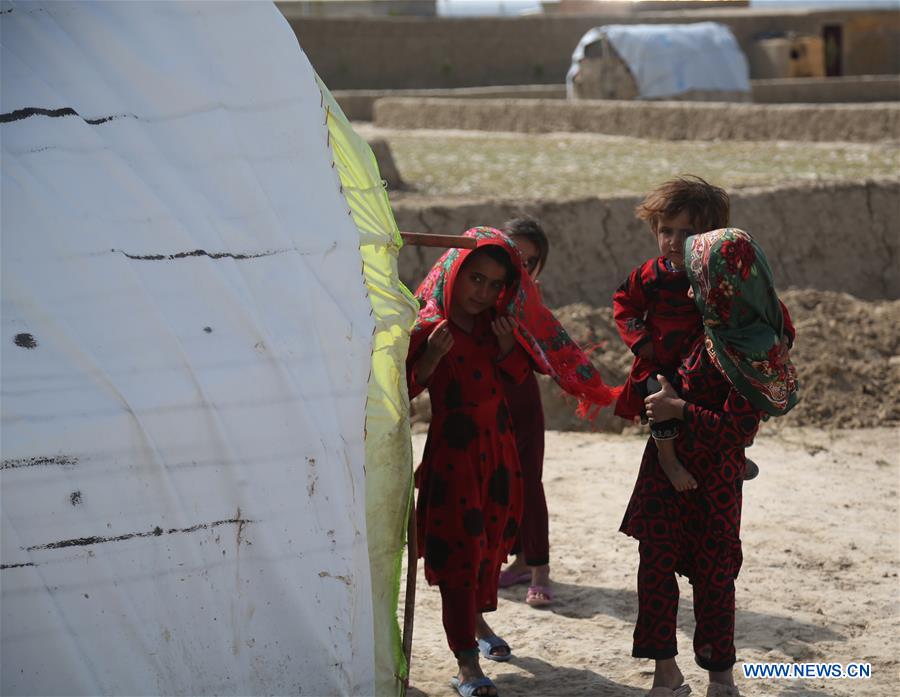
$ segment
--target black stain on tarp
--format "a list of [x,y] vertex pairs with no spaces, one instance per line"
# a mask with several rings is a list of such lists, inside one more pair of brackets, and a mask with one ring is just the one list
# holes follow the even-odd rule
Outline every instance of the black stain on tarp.
[[80,490],[72,493],[69,498],[70,502],[73,507],[78,505],[82,503],[82,495]]
[[237,524],[241,531],[245,525],[255,521],[238,518],[209,522],[181,529],[173,528],[167,530],[157,525],[150,531],[132,533],[110,537],[91,537],[77,538],[23,548],[26,552],[42,549],[57,549],[76,546],[83,546],[122,541],[137,538],[194,532],[203,529],[209,529],[228,524]]
[[27,467],[44,466],[73,466],[78,464],[78,458],[67,456],[37,456],[39,457],[11,459],[3,460],[0,464],[0,469],[11,469]]
[[100,125],[115,120],[123,118],[130,118],[137,119],[138,117],[132,114],[118,114],[95,118],[85,118],[72,108],[63,108],[51,109],[36,107],[26,107],[12,111],[0,114],[0,124],[14,122],[35,116],[40,116],[52,118],[57,118],[69,116],[76,116],[91,125]]
[[261,258],[276,255],[282,253],[286,250],[268,251],[256,254],[240,254],[224,252],[218,253],[213,253],[200,249],[172,254],[136,255],[130,254],[122,250],[112,249],[109,251],[120,253],[132,260],[149,261],[176,260],[194,257],[207,257],[214,260],[224,259],[243,260]]
[[12,569],[28,567],[32,567],[36,565],[31,562],[26,563],[10,564],[0,564],[0,570]]
[[32,334],[28,333],[19,333],[14,338],[14,342],[17,346],[28,349],[33,349],[37,347],[38,343]]
[[206,333],[212,333],[213,329],[211,327],[207,326],[203,328],[203,331]]

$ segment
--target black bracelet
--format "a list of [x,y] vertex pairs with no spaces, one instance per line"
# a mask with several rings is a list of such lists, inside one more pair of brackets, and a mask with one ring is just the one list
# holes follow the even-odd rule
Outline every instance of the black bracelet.
[[676,438],[680,432],[677,419],[670,419],[665,421],[651,424],[650,427],[651,434],[655,440],[671,440]]

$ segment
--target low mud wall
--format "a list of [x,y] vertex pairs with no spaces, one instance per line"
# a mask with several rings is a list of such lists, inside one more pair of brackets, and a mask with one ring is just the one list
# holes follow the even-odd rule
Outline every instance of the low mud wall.
[[332,93],[347,117],[352,120],[372,121],[374,117],[374,104],[377,100],[393,97],[487,99],[566,99],[566,88],[564,84],[557,85],[534,85],[450,88],[445,89],[351,90],[336,90]]
[[737,140],[760,141],[770,140],[867,142],[900,138],[900,104],[830,104],[826,105],[746,104],[663,102],[584,101],[485,99],[391,98],[378,100],[374,105],[374,122],[379,127],[408,129],[425,128],[538,133],[555,132],[588,132],[637,137],[676,140]]
[[[779,288],[796,287],[849,293],[863,299],[900,299],[900,236],[896,230],[900,210],[900,181],[868,181],[834,184],[808,184],[785,188],[739,190],[732,193],[732,224],[753,233],[767,252]],[[399,200],[392,203],[400,230],[454,234],[476,225],[498,225],[512,217],[525,214],[539,218],[551,239],[551,253],[542,281],[548,306],[557,307],[578,302],[601,308],[610,304],[612,293],[634,266],[658,253],[652,233],[633,215],[639,196],[567,200],[515,202],[486,200],[452,204],[428,204]],[[439,254],[433,249],[406,247],[400,253],[400,277],[413,291]]]
[[[900,101],[900,76],[882,76],[877,75],[817,78],[793,78],[758,80],[751,81],[753,103],[855,103]],[[432,89],[336,90],[333,94],[347,117],[352,120],[372,121],[374,116],[374,103],[378,100],[393,97],[487,99],[551,99],[566,100],[566,85],[539,85],[521,85]]]
[[846,103],[887,102],[900,100],[900,75],[884,76],[860,76],[813,78],[790,78],[759,80],[751,80],[753,102],[760,103]]

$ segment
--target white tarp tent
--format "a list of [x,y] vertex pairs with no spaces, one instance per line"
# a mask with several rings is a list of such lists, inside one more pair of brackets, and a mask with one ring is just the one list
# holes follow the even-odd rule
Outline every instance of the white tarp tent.
[[[606,42],[612,47],[617,58],[623,61],[635,85],[636,98],[643,99],[673,98],[686,93],[741,93],[749,97],[751,88],[747,61],[730,29],[722,24],[713,21],[687,24],[658,24],[606,25],[591,29],[580,40],[573,53],[571,65],[566,78],[568,97],[575,96],[574,84],[591,47]],[[603,79],[601,64],[599,79]]]
[[375,324],[363,277],[359,234],[335,169],[323,100],[312,69],[278,10],[269,3],[3,2],[0,6],[2,181],[2,609],[2,694],[370,694],[374,691],[373,618],[365,514],[364,421]]

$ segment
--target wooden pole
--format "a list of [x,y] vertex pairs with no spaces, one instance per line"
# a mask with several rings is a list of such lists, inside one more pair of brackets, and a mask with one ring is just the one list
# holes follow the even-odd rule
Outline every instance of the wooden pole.
[[417,546],[415,501],[412,501],[408,518],[407,542],[408,550],[408,561],[402,644],[407,664],[407,677],[404,684],[403,692],[404,696],[408,688],[411,671],[411,658],[417,571],[417,563],[418,557]]
[[477,245],[476,239],[459,235],[451,235],[424,233],[403,232],[399,233],[406,244],[414,246],[441,247],[445,248],[450,247],[456,247],[468,249],[475,249]]
[[[409,686],[409,677],[411,673],[411,661],[418,557],[417,544],[415,503],[413,499],[411,503],[408,519],[407,540],[408,553],[406,590],[402,642],[402,646],[407,665],[407,677],[402,686],[402,695],[405,697]],[[445,248],[455,247],[475,250],[478,242],[473,238],[456,235],[406,232],[399,232],[406,245]]]

